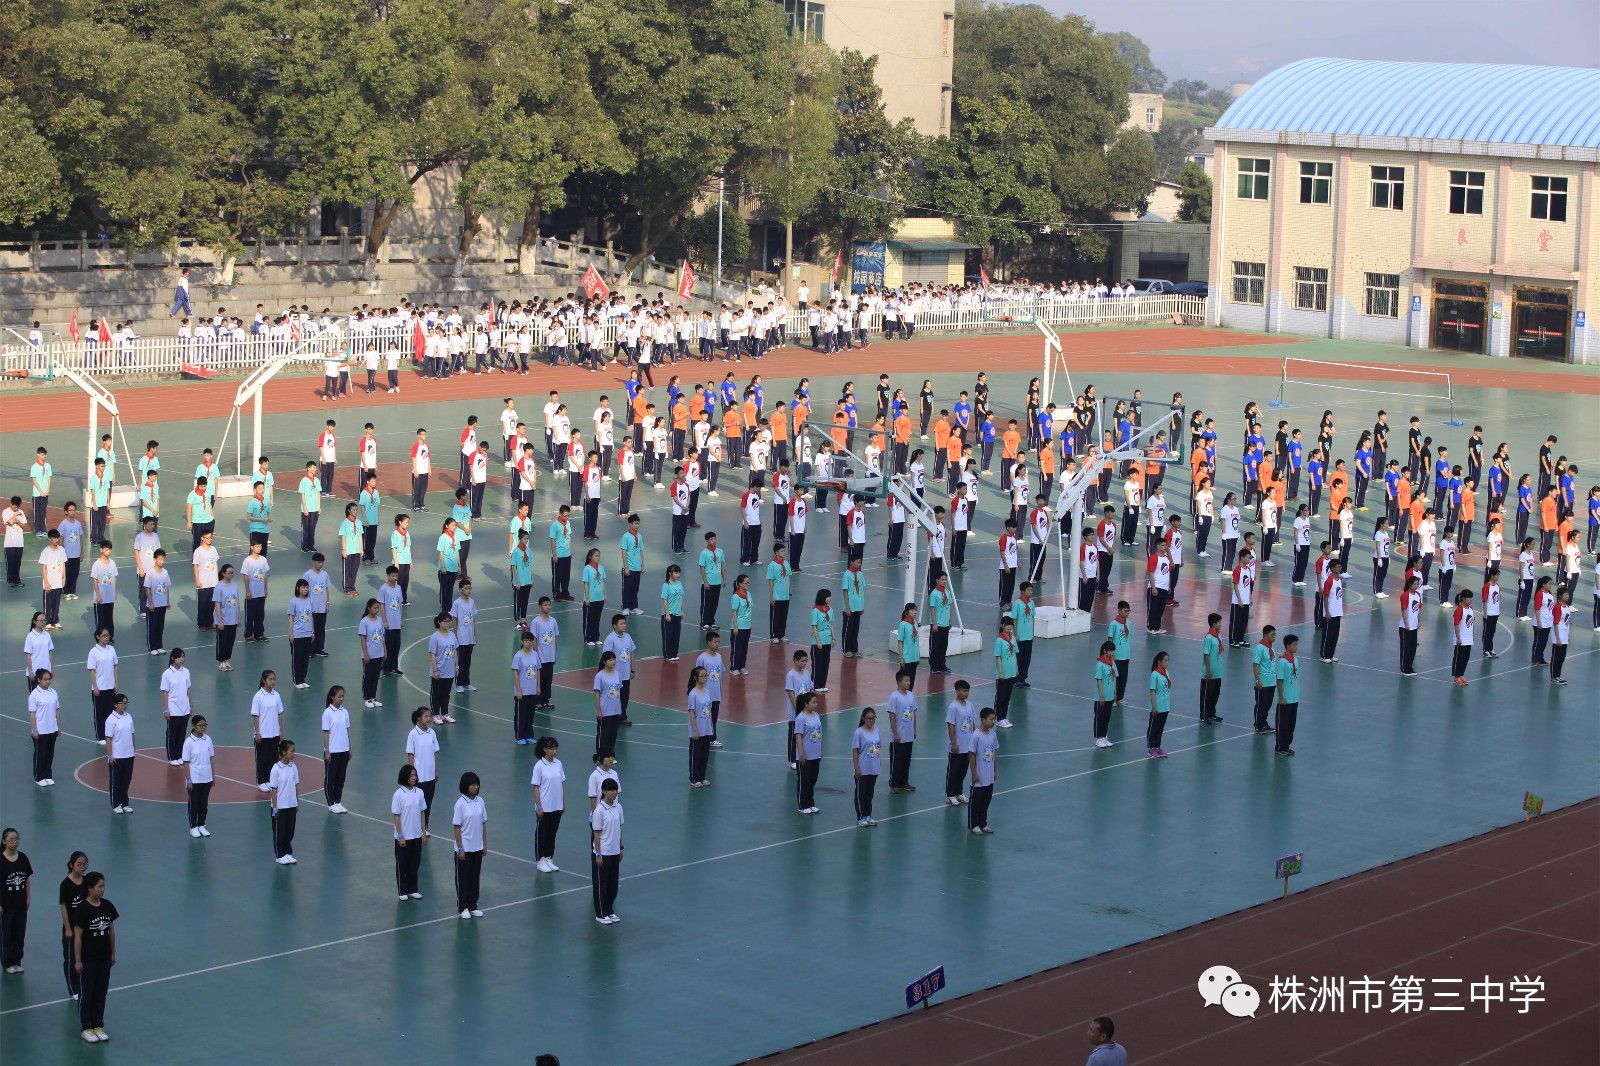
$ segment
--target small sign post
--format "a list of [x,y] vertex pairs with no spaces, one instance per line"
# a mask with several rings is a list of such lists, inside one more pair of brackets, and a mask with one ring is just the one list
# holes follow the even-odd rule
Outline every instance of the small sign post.
[[1302,873],[1303,865],[1303,853],[1296,853],[1276,859],[1275,870],[1275,878],[1283,881],[1283,898],[1287,898],[1289,891],[1289,877]]
[[1542,814],[1543,798],[1530,792],[1525,792],[1522,808],[1525,813],[1524,824],[1528,822]]
[[929,1001],[934,994],[942,990],[945,984],[945,967],[941,966],[924,975],[906,986],[906,1009],[911,1009],[919,1003],[925,1008],[930,1005]]

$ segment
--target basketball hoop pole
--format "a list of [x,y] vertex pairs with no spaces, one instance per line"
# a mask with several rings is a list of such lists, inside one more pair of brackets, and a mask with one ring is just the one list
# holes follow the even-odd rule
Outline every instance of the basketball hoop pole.
[[[85,488],[87,504],[92,504],[87,495],[88,479],[93,476],[95,459],[99,441],[99,413],[102,408],[109,414],[113,428],[121,440],[124,460],[128,463],[130,471],[130,483],[134,485],[133,494],[137,498],[137,470],[134,466],[121,424],[119,408],[112,393],[84,371],[52,362],[52,373],[65,377],[86,394],[89,400],[89,420]],[[108,470],[108,474],[115,478],[115,470]]]
[[[236,458],[236,478],[245,483],[243,492],[233,492],[228,495],[250,495],[250,474],[242,466],[243,407],[253,401],[251,471],[255,469],[256,460],[263,452],[263,409],[262,392],[270,380],[292,363],[322,359],[327,353],[326,344],[331,335],[319,334],[298,344],[288,351],[273,356],[250,373],[237,387],[229,419],[218,447],[220,461],[230,432],[234,433]],[[343,331],[339,328],[330,337],[339,351],[345,350]]]
[[1034,325],[1043,336],[1043,370],[1041,380],[1041,407],[1047,406],[1052,400],[1054,374],[1057,366],[1066,375],[1069,392],[1076,395],[1064,357],[1064,352],[1058,335],[1052,327],[1043,321],[1035,320]]

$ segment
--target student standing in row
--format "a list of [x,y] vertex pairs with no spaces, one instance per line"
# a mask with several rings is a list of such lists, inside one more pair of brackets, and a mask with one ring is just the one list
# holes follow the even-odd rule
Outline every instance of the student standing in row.
[[1291,634],[1285,637],[1283,643],[1283,654],[1278,658],[1275,669],[1277,704],[1276,718],[1275,755],[1292,757],[1296,754],[1292,746],[1297,720],[1298,707],[1300,700],[1300,679],[1297,656],[1298,637]]
[[1272,709],[1275,692],[1276,666],[1276,653],[1274,648],[1276,628],[1270,624],[1262,627],[1260,640],[1252,650],[1252,666],[1254,701],[1253,727],[1257,733],[1272,733],[1274,728],[1269,724],[1269,713]]
[[397,788],[391,798],[391,814],[393,822],[396,880],[399,900],[422,899],[419,888],[419,874],[422,858],[422,850],[426,842],[426,820],[430,804],[427,796],[419,786],[417,768],[409,763],[400,768],[397,775]]
[[826,693],[834,634],[834,624],[830,606],[831,592],[824,589],[817,591],[811,616],[811,626],[812,640],[810,652],[816,693]]
[[115,906],[105,898],[105,876],[97,871],[90,871],[82,877],[82,898],[71,912],[72,928],[72,969],[78,985],[78,1010],[82,1039],[87,1042],[102,1042],[110,1039],[104,1028],[105,1007],[111,970],[116,965],[116,935],[113,923],[121,916]]
[[459,644],[453,631],[454,617],[446,612],[440,612],[434,619],[435,631],[429,638],[428,647],[430,670],[430,708],[433,712],[432,717],[444,724],[455,721],[449,712],[451,691],[455,687],[458,664]]
[[56,744],[60,735],[60,696],[53,687],[53,672],[42,667],[35,671],[31,679],[33,687],[28,696],[29,726],[34,749],[33,768],[33,780],[38,787],[49,787],[53,785],[53,760]]
[[1553,609],[1553,625],[1551,631],[1550,660],[1550,674],[1552,683],[1562,685],[1568,684],[1561,672],[1567,655],[1572,617],[1574,613],[1571,604],[1573,585],[1566,585],[1559,589]]
[[1147,732],[1147,755],[1152,758],[1164,758],[1168,755],[1161,747],[1162,736],[1170,709],[1170,698],[1172,682],[1167,670],[1170,658],[1167,652],[1158,652],[1153,661],[1149,681],[1151,710]]
[[279,739],[277,746],[277,760],[271,768],[268,789],[275,861],[280,865],[297,864],[292,848],[298,812],[298,791],[300,780],[298,768],[295,764],[295,744],[291,739]]
[[162,711],[165,722],[165,751],[170,765],[181,765],[184,740],[189,731],[189,720],[192,708],[190,694],[192,683],[190,672],[185,665],[185,654],[181,648],[175,648],[170,654],[168,667],[162,674],[159,684],[163,705]]
[[1208,631],[1203,639],[1202,658],[1202,678],[1200,696],[1200,712],[1199,719],[1202,723],[1219,724],[1224,720],[1216,713],[1225,672],[1225,658],[1221,632],[1221,614],[1212,612],[1208,617]]
[[553,859],[561,818],[564,811],[564,769],[557,756],[559,744],[554,737],[546,736],[539,739],[536,746],[538,757],[531,777],[536,819],[536,868],[547,873],[560,871]]
[[689,773],[691,786],[697,788],[707,787],[710,783],[706,776],[710,747],[713,741],[715,726],[713,715],[714,702],[709,687],[709,670],[698,663],[691,671],[687,696],[687,708],[689,720],[690,760]]
[[891,733],[889,784],[891,793],[917,791],[909,782],[912,752],[917,732],[917,704],[912,689],[913,674],[903,668],[896,673],[896,689],[889,694],[886,707]]
[[327,704],[321,716],[325,771],[324,795],[329,804],[329,812],[336,814],[348,813],[341,801],[351,754],[349,731],[351,723],[349,712],[345,707],[346,692],[343,686],[335,685],[330,688],[327,695]]
[[592,688],[595,704],[596,730],[596,751],[615,748],[617,734],[621,717],[621,701],[622,681],[617,669],[617,657],[614,652],[606,651],[600,657],[598,669],[593,679]]
[[213,765],[215,754],[214,742],[207,734],[207,719],[202,715],[195,715],[190,719],[189,734],[183,742],[181,761],[185,769],[185,788],[187,800],[187,811],[191,837],[208,837],[210,833],[206,825],[208,816],[209,797],[214,781]]
[[968,830],[974,835],[993,833],[988,824],[988,814],[996,779],[999,750],[999,738],[996,729],[996,710],[985,707],[981,712],[969,755],[970,791],[971,795],[968,816]]
[[876,710],[868,706],[862,712],[852,738],[852,763],[855,787],[854,797],[857,826],[862,827],[876,826],[877,822],[872,816],[873,800],[877,781],[881,771],[881,735],[876,724]]
[[1451,672],[1454,685],[1463,686],[1468,684],[1465,674],[1474,643],[1475,613],[1472,608],[1473,593],[1469,590],[1461,590],[1454,598],[1454,608],[1452,614],[1452,655]]
[[118,657],[115,649],[111,642],[111,630],[102,625],[95,632],[95,644],[87,653],[86,668],[89,676],[94,719],[94,735],[97,743],[102,745],[106,743],[105,724],[110,714],[116,693],[119,678]]
[[8,974],[22,973],[28,913],[31,903],[31,881],[34,871],[27,855],[20,851],[20,835],[18,829],[7,827],[0,834],[0,967]]
[[1108,748],[1114,746],[1108,737],[1112,710],[1117,701],[1116,697],[1119,675],[1119,663],[1114,657],[1118,648],[1114,640],[1107,640],[1102,643],[1094,670],[1095,702],[1093,716],[1093,743],[1096,748]]
[[118,692],[112,696],[112,713],[105,722],[109,790],[113,813],[132,814],[129,792],[137,753],[134,721],[128,712],[129,700],[125,694]]
[[[432,807],[437,780],[437,756],[440,749],[437,730],[433,728],[434,716],[429,708],[419,707],[412,713],[413,729],[408,732],[405,748],[407,755],[407,762],[417,770],[417,784],[422,790],[428,802],[428,810]],[[424,830],[429,815],[424,814]]]
[[481,795],[481,781],[476,773],[468,771],[461,775],[459,786],[460,795],[455,802],[452,815],[455,860],[456,904],[462,919],[481,918],[480,899],[481,869],[487,850],[487,810]]
[[69,996],[74,1000],[80,1000],[80,976],[75,965],[74,930],[77,915],[85,895],[84,884],[89,867],[87,854],[75,850],[69,857],[67,872],[58,889],[59,910],[62,926],[62,953],[63,973]]
[[530,629],[520,634],[520,650],[513,655],[510,667],[513,675],[512,691],[514,703],[513,723],[514,739],[518,745],[532,744],[535,740],[533,733],[534,714],[539,700],[541,664],[538,650],[536,645],[537,637]]
[[800,813],[810,815],[820,813],[814,802],[815,787],[819,774],[822,755],[822,719],[815,709],[816,697],[814,691],[800,695],[796,702],[797,713],[792,729],[796,737],[795,750],[797,762],[797,806]]
[[618,800],[618,783],[612,778],[602,782],[600,800],[590,814],[592,864],[591,862],[595,918],[597,924],[614,924],[620,920],[614,910],[620,879],[620,864],[623,853],[623,811]]

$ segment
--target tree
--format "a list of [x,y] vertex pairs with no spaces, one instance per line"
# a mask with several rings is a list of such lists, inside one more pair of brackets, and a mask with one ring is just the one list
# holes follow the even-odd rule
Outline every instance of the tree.
[[1165,89],[1165,97],[1170,100],[1180,101],[1187,103],[1202,101],[1212,92],[1211,87],[1202,80],[1185,78],[1173,82]]
[[[952,148],[935,152],[941,163],[929,187],[936,206],[955,213],[960,203],[990,203],[985,213],[1041,221],[1107,222],[1115,209],[1136,207],[1148,197],[1154,176],[1154,154],[1145,135],[1118,135],[1127,114],[1132,72],[1109,38],[1098,34],[1079,16],[1054,17],[1042,8],[961,4],[957,9],[954,112]],[[982,232],[1001,242],[1028,240],[1030,232],[1007,222],[961,222],[962,231],[975,241]],[[979,149],[998,138],[1000,156],[984,159]],[[1036,181],[1040,167],[1047,176],[1046,186],[1021,189],[1016,186]],[[1026,213],[992,206],[1028,204]]]
[[59,213],[69,204],[70,198],[51,144],[37,129],[24,102],[15,98],[0,101],[0,225],[29,226],[42,217]]
[[958,118],[952,138],[931,140],[924,146],[923,163],[926,173],[920,198],[955,216],[959,233],[971,243],[1028,244],[1036,229],[1020,220],[1048,223],[1059,217],[1060,203],[1051,193],[1049,182],[1054,156],[1042,118],[1020,101],[1001,95],[989,99],[957,97]]
[[839,85],[836,104],[834,154],[836,163],[831,183],[822,188],[808,220],[816,231],[827,237],[826,243],[848,263],[856,240],[884,241],[905,216],[904,203],[913,187],[912,164],[918,139],[909,117],[895,124],[888,120],[875,76],[877,57],[845,49],[838,55]]
[[638,247],[622,269],[629,272],[692,212],[707,178],[727,168],[738,169],[768,151],[771,118],[787,108],[796,80],[782,8],[768,0],[712,0],[688,5],[665,0],[588,0],[560,7],[552,19],[560,19],[565,40],[584,58],[587,80],[629,156],[629,167],[620,173],[581,166],[569,184],[569,194],[605,203],[610,214],[624,208],[637,219]]
[[1124,31],[1104,33],[1100,35],[1110,41],[1131,69],[1133,91],[1159,93],[1166,87],[1166,76],[1154,63],[1148,45],[1132,33]]
[[[796,74],[795,88],[786,108],[769,119],[767,150],[753,158],[745,173],[763,204],[785,228],[785,266],[793,262],[793,225],[811,209],[824,186],[831,182],[838,163],[834,153],[836,141],[836,98],[840,80],[835,58],[825,45],[801,43],[796,39],[792,45]],[[790,271],[785,270],[782,277],[787,280]]]
[[1156,173],[1159,180],[1172,181],[1200,140],[1188,118],[1180,115],[1170,114],[1164,117],[1160,128],[1152,137],[1156,163]]
[[[690,252],[691,258],[708,277],[716,267],[718,246],[718,206],[714,203],[702,211],[686,219],[679,227],[679,233]],[[752,248],[751,228],[734,210],[728,208],[723,211],[721,252],[724,269],[748,261]]]
[[1211,208],[1213,189],[1212,180],[1200,163],[1191,161],[1185,164],[1178,173],[1176,180],[1180,187],[1179,195],[1180,201],[1179,221],[1209,223],[1211,219]]

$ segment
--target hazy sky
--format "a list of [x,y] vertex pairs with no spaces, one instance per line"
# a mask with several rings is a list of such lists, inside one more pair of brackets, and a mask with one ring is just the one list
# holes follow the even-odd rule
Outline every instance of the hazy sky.
[[1218,84],[1255,79],[1267,71],[1299,58],[1319,57],[1446,62],[1518,63],[1563,66],[1600,66],[1600,4],[1594,0],[1036,0],[1049,11],[1082,14],[1103,31],[1130,31],[1145,41],[1167,78],[1196,77]]

